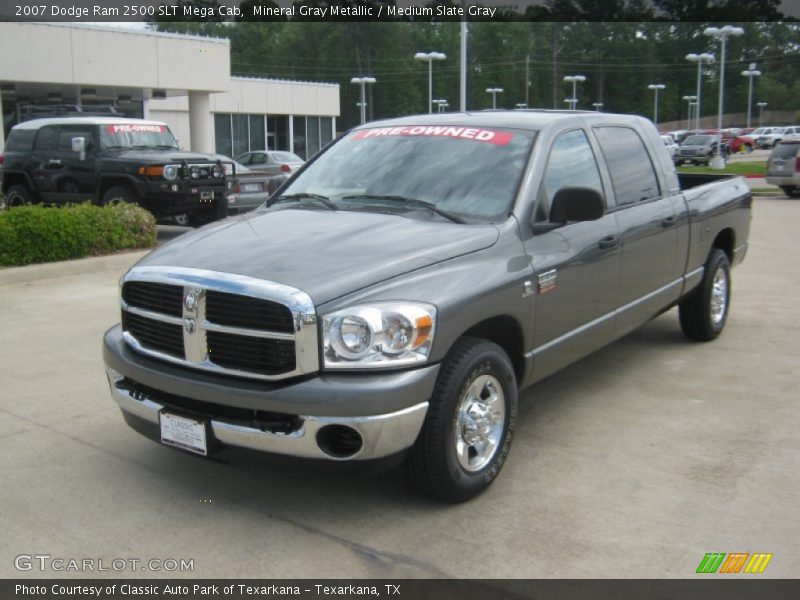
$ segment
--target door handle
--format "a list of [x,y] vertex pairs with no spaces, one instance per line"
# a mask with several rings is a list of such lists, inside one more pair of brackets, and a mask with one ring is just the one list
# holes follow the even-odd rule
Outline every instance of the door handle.
[[676,220],[675,216],[671,216],[664,219],[661,224],[663,228],[667,228],[672,226],[676,224]]
[[616,235],[610,235],[601,239],[598,243],[598,247],[602,250],[609,250],[615,248],[618,244],[618,239]]
[[61,167],[63,162],[59,159],[50,159],[47,164],[48,167]]

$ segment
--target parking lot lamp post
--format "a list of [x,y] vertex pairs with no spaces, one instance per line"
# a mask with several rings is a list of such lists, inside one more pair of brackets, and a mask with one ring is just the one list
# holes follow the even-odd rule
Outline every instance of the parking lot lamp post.
[[695,102],[697,99],[697,97],[693,95],[686,95],[681,98],[686,101],[687,101],[688,105],[687,129],[692,129],[691,122],[692,124],[692,107],[695,106]]
[[740,36],[744,34],[743,28],[726,25],[720,28],[716,27],[706,28],[703,33],[720,41],[721,45],[719,73],[720,86],[719,90],[718,109],[717,144],[717,155],[710,161],[710,166],[715,169],[723,169],[725,165],[725,161],[722,154],[722,143],[721,139],[722,131],[722,123],[724,100],[725,62],[727,38],[730,36]]
[[749,77],[749,82],[748,105],[746,127],[750,129],[753,90],[754,78],[760,76],[761,72],[755,68],[756,64],[751,62],[749,69],[741,72],[742,76]]
[[495,87],[491,88],[488,88],[484,91],[492,95],[492,108],[496,110],[496,95],[499,93],[503,93],[503,88]]
[[692,62],[696,62],[698,66],[697,77],[697,82],[696,97],[697,107],[695,113],[695,130],[700,130],[699,122],[700,118],[701,102],[702,76],[702,66],[704,62],[709,63],[713,63],[715,59],[714,55],[707,53],[698,54],[693,53],[686,55],[686,59]]
[[516,109],[524,109],[528,108],[528,104],[523,102],[521,103],[517,103],[515,106]]
[[763,113],[764,107],[766,107],[768,103],[764,102],[758,102],[757,105],[759,108],[759,127],[763,126],[762,125],[763,117]]
[[433,104],[437,105],[437,110],[438,114],[443,112],[443,107],[449,106],[449,105],[446,99],[433,99]]
[[596,102],[591,105],[594,107],[596,112],[600,112],[603,106],[603,103],[601,102]]
[[574,105],[575,99],[573,98],[565,98],[563,101],[568,105],[568,109],[570,110],[574,110]]
[[366,113],[365,86],[367,83],[372,84],[376,83],[376,79],[373,77],[353,77],[350,83],[360,85],[360,101],[358,104],[360,111],[361,124],[366,123]]
[[577,102],[577,82],[584,82],[587,78],[583,75],[578,74],[576,75],[568,75],[563,78],[564,82],[572,83],[572,106],[571,110],[576,110]]
[[428,95],[428,111],[430,115],[432,112],[433,101],[432,90],[432,64],[434,60],[442,61],[446,59],[446,54],[439,52],[434,51],[430,52],[417,52],[414,57],[415,59],[428,63],[429,94]]
[[657,128],[658,122],[658,94],[659,90],[665,89],[665,84],[650,84],[647,88],[654,91],[654,123]]

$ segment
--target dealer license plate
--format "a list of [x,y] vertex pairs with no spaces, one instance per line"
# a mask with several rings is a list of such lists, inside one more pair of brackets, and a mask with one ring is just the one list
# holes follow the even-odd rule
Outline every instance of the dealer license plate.
[[215,194],[213,190],[201,190],[200,193],[200,200],[213,200],[215,196]]
[[178,447],[191,452],[203,455],[207,455],[206,428],[205,422],[161,412],[160,415],[160,423],[161,439],[162,443]]

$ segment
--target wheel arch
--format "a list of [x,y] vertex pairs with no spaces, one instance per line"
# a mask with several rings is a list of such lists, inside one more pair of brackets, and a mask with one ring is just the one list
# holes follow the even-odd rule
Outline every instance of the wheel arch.
[[735,233],[732,228],[726,228],[719,232],[712,243],[712,249],[715,248],[722,250],[727,255],[729,262],[733,263],[733,256],[735,245]]
[[521,324],[513,317],[509,315],[498,315],[483,320],[473,325],[458,338],[468,337],[481,338],[492,342],[503,348],[512,363],[518,384],[523,380],[525,367],[524,350],[524,336]]
[[27,173],[16,171],[11,171],[9,172],[4,172],[2,179],[2,192],[5,194],[11,186],[21,184],[25,185],[34,195],[36,191]]
[[118,175],[112,175],[100,178],[97,191],[97,201],[101,202],[104,195],[109,189],[115,186],[123,186],[131,188],[135,193],[137,189],[135,180],[129,177]]

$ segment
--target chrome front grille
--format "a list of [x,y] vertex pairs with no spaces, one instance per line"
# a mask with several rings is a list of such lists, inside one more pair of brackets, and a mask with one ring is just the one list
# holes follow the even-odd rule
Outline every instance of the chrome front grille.
[[122,324],[125,340],[132,348],[144,354],[189,367],[226,374],[263,379],[276,380],[318,371],[318,341],[315,309],[309,296],[296,288],[248,277],[197,269],[158,267],[136,267],[127,273],[122,282]]

